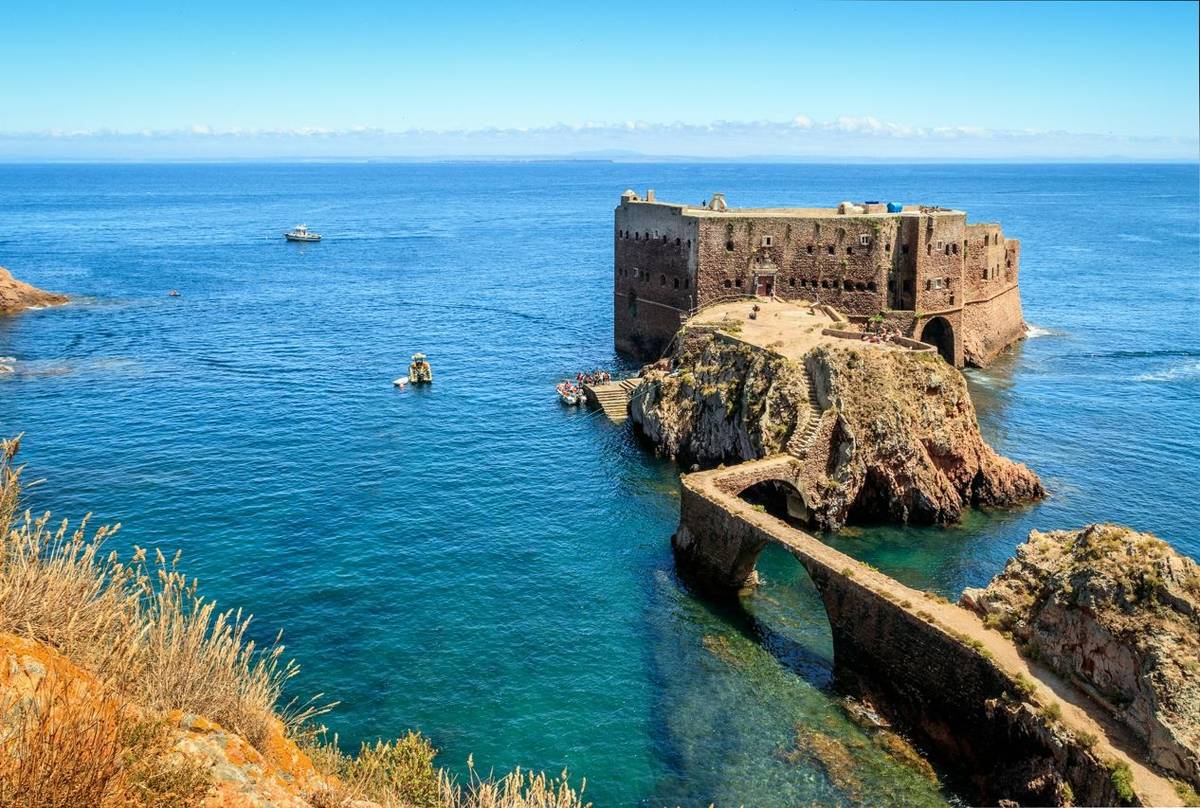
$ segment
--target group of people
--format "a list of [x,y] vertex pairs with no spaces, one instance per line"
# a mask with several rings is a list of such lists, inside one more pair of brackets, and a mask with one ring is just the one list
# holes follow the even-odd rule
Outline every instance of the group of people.
[[895,338],[904,336],[899,327],[894,324],[886,322],[873,322],[868,324],[866,329],[863,334],[862,340],[874,344],[885,344],[890,342]]
[[576,376],[576,384],[588,384],[592,385],[606,383],[611,381],[611,374],[606,371],[597,370],[590,372],[579,372]]

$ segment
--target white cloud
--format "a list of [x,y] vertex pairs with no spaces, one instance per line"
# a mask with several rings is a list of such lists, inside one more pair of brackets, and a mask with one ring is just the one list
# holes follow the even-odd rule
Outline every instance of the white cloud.
[[1132,138],[1100,133],[1076,133],[1023,129],[997,129],[955,124],[924,127],[886,121],[870,115],[842,115],[823,122],[799,113],[787,121],[733,121],[649,123],[644,121],[560,123],[549,126],[434,130],[416,128],[394,131],[361,125],[342,128],[310,126],[271,129],[221,128],[198,124],[184,129],[119,132],[108,129],[0,133],[0,159],[116,157],[121,159],[318,156],[550,156],[610,150],[665,156],[729,157],[756,156],[811,158],[861,156],[877,159],[937,158],[1108,157],[1196,159],[1200,150],[1195,137]]

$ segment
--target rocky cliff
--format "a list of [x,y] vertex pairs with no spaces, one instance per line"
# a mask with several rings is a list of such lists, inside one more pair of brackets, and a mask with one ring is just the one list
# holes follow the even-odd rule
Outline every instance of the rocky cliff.
[[1045,495],[1036,473],[999,455],[982,439],[963,376],[935,355],[834,340],[816,346],[799,362],[709,328],[690,328],[680,333],[670,367],[647,368],[647,381],[631,404],[631,416],[643,434],[664,452],[689,465],[714,466],[785,453],[799,457],[803,468],[797,483],[812,525],[833,530],[854,519],[941,524],[955,522],[967,506],[1011,505]]
[[11,274],[7,269],[0,267],[0,314],[12,313],[36,306],[58,305],[67,302],[67,298],[62,295],[44,291],[16,279]]
[[990,624],[1012,632],[1027,651],[1086,688],[1145,743],[1152,762],[1200,787],[1200,568],[1158,538],[1113,525],[1093,525],[1079,531],[1034,532],[986,588],[964,591],[962,603],[984,615]]

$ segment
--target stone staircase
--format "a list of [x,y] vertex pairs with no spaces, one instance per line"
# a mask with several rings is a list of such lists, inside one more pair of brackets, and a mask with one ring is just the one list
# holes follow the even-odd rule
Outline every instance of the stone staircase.
[[634,392],[643,380],[639,378],[616,381],[598,385],[583,385],[583,389],[589,403],[604,412],[605,415],[614,420],[622,420],[628,416],[628,404]]
[[791,438],[785,448],[788,454],[798,457],[804,457],[814,441],[818,430],[823,412],[818,402],[818,396],[814,379],[802,363],[800,369],[807,383],[808,410],[803,428],[796,431]]

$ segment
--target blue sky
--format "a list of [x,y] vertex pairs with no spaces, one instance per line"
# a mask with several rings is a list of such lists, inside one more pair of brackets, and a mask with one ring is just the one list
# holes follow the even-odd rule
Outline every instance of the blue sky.
[[1197,159],[1198,133],[1197,4],[767,2],[453,3],[296,2],[257,5],[213,0],[204,4],[126,3],[107,11],[85,3],[5,3],[0,28],[0,158],[51,157],[530,154],[625,150],[656,154],[912,157],[1110,157]]

